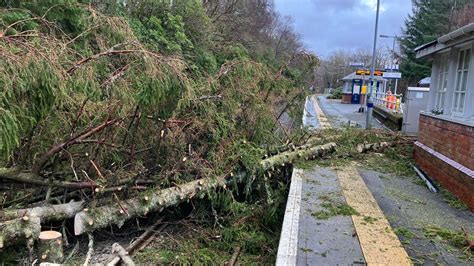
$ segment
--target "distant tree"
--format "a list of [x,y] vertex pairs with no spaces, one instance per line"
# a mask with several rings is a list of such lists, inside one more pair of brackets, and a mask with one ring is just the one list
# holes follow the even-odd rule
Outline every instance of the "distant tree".
[[401,52],[401,71],[405,79],[409,85],[414,85],[421,79],[431,74],[431,63],[423,59],[416,59],[415,48],[434,40],[441,35],[453,30],[459,25],[457,13],[465,8],[468,4],[472,3],[472,0],[412,0],[413,7],[412,12],[406,20],[403,30],[404,37],[400,40]]
[[[372,52],[368,49],[357,49],[359,50],[349,51],[340,50],[333,53],[326,59],[321,61],[321,65],[315,72],[317,87],[322,88],[331,87],[335,88],[342,85],[342,78],[355,70],[355,68],[351,67],[351,63],[362,63],[365,68],[370,68],[372,57]],[[389,63],[391,59],[391,51],[384,49],[378,49],[376,53],[375,64],[376,69],[381,69]]]

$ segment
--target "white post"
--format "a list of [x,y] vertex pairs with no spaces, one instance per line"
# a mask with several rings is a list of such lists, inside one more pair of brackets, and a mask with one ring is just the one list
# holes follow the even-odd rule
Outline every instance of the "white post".
[[396,96],[397,93],[398,79],[395,79],[395,84],[394,93]]

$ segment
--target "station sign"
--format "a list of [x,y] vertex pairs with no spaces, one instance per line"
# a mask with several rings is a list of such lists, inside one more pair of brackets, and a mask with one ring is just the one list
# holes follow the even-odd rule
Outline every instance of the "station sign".
[[[370,74],[370,70],[361,69],[357,69],[359,70],[356,70],[356,75],[364,75],[369,76]],[[374,76],[383,76],[383,74],[384,72],[380,70],[375,70],[374,72]]]
[[392,79],[401,79],[402,75],[400,72],[384,72],[383,74],[383,78]]

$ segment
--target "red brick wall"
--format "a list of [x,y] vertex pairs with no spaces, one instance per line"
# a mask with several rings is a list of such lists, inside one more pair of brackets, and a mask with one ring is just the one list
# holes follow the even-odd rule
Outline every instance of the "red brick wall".
[[350,104],[352,99],[352,94],[343,94],[342,99],[342,103],[345,103]]
[[434,150],[467,167],[474,170],[474,127],[459,124],[435,118],[421,114],[420,116],[419,137],[419,141]]
[[416,162],[426,174],[440,183],[443,187],[447,189],[455,195],[462,201],[466,203],[470,210],[474,212],[474,179],[473,179],[462,172],[434,156],[417,146],[415,146],[414,157]]
[[[474,171],[474,128],[469,126],[443,120],[420,114],[419,141],[421,143],[466,167]],[[468,205],[472,212],[474,210],[474,179],[466,174],[448,164],[442,160],[419,147],[415,146],[414,158],[417,164],[431,177],[440,183]]]

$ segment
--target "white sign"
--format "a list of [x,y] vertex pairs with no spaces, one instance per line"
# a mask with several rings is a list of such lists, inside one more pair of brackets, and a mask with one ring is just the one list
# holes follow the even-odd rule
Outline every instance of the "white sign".
[[383,74],[383,78],[392,79],[400,79],[402,75],[401,74],[400,72],[384,72]]
[[353,90],[353,94],[360,94],[360,87],[361,89],[360,85],[358,85],[354,84]]

